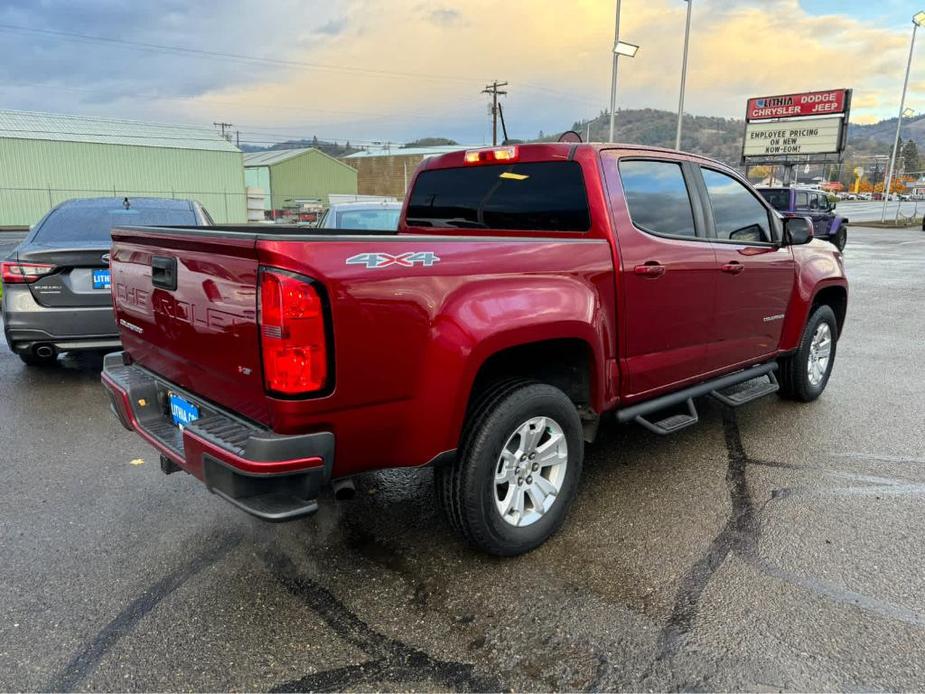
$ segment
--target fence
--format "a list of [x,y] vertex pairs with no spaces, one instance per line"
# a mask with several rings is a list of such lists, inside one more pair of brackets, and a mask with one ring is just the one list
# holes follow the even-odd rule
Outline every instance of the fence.
[[197,200],[204,206],[217,223],[245,223],[247,219],[247,196],[244,190],[227,191],[140,190],[122,189],[115,187],[107,189],[89,189],[41,187],[0,187],[0,226],[30,225],[35,223],[49,210],[63,201],[76,198],[111,197],[127,198],[150,197]]

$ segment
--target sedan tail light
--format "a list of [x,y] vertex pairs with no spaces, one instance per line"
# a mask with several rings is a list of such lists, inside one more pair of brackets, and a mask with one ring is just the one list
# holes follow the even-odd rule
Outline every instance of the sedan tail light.
[[259,321],[265,386],[268,391],[287,396],[305,395],[326,389],[329,376],[329,358],[324,303],[318,288],[311,280],[280,271],[264,269],[260,271],[259,294]]
[[54,271],[56,266],[51,264],[33,263],[13,261],[5,261],[0,264],[0,276],[3,282],[8,284],[25,283],[31,283]]

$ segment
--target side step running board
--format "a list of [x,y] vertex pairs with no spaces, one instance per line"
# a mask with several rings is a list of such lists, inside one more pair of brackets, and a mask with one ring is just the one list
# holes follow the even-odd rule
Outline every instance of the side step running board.
[[709,395],[729,407],[737,407],[779,391],[779,385],[774,372],[767,373],[768,381],[757,380],[747,385],[743,382],[742,387],[733,386],[725,388],[725,392],[717,390],[711,391]]
[[[697,413],[692,401],[693,398],[712,395],[722,402],[736,406],[776,391],[779,387],[773,373],[779,368],[776,362],[770,362],[708,381],[616,411],[617,421],[623,423],[635,421],[656,433],[664,435],[678,431],[698,422]],[[686,403],[689,414],[676,414],[655,422],[648,420],[645,416]],[[721,392],[726,389],[763,376],[768,376],[770,381],[745,390],[740,390],[731,394]]]
[[686,403],[688,410],[688,414],[680,413],[670,415],[660,420],[654,422],[647,420],[644,416],[640,415],[635,417],[635,422],[656,434],[662,435],[666,435],[674,433],[680,430],[698,423],[699,419],[697,412],[692,399],[688,399]]

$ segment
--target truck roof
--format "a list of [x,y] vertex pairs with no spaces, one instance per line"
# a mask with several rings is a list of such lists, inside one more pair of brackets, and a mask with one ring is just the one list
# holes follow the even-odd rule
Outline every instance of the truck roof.
[[427,158],[422,164],[422,169],[454,168],[464,164],[464,153],[468,151],[497,149],[507,147],[516,147],[518,151],[518,159],[522,161],[542,161],[548,159],[573,159],[579,150],[591,149],[597,152],[604,150],[632,150],[644,153],[666,154],[692,158],[703,162],[707,162],[731,170],[728,164],[702,155],[661,147],[646,145],[619,143],[583,143],[551,142],[549,143],[533,143],[476,147],[478,148],[460,148],[456,150]]

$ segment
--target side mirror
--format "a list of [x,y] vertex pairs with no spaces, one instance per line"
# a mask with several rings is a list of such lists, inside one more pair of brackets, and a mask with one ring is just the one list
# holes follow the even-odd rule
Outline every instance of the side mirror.
[[789,217],[784,219],[784,236],[786,245],[802,245],[807,243],[813,239],[813,226],[810,220],[804,217]]

